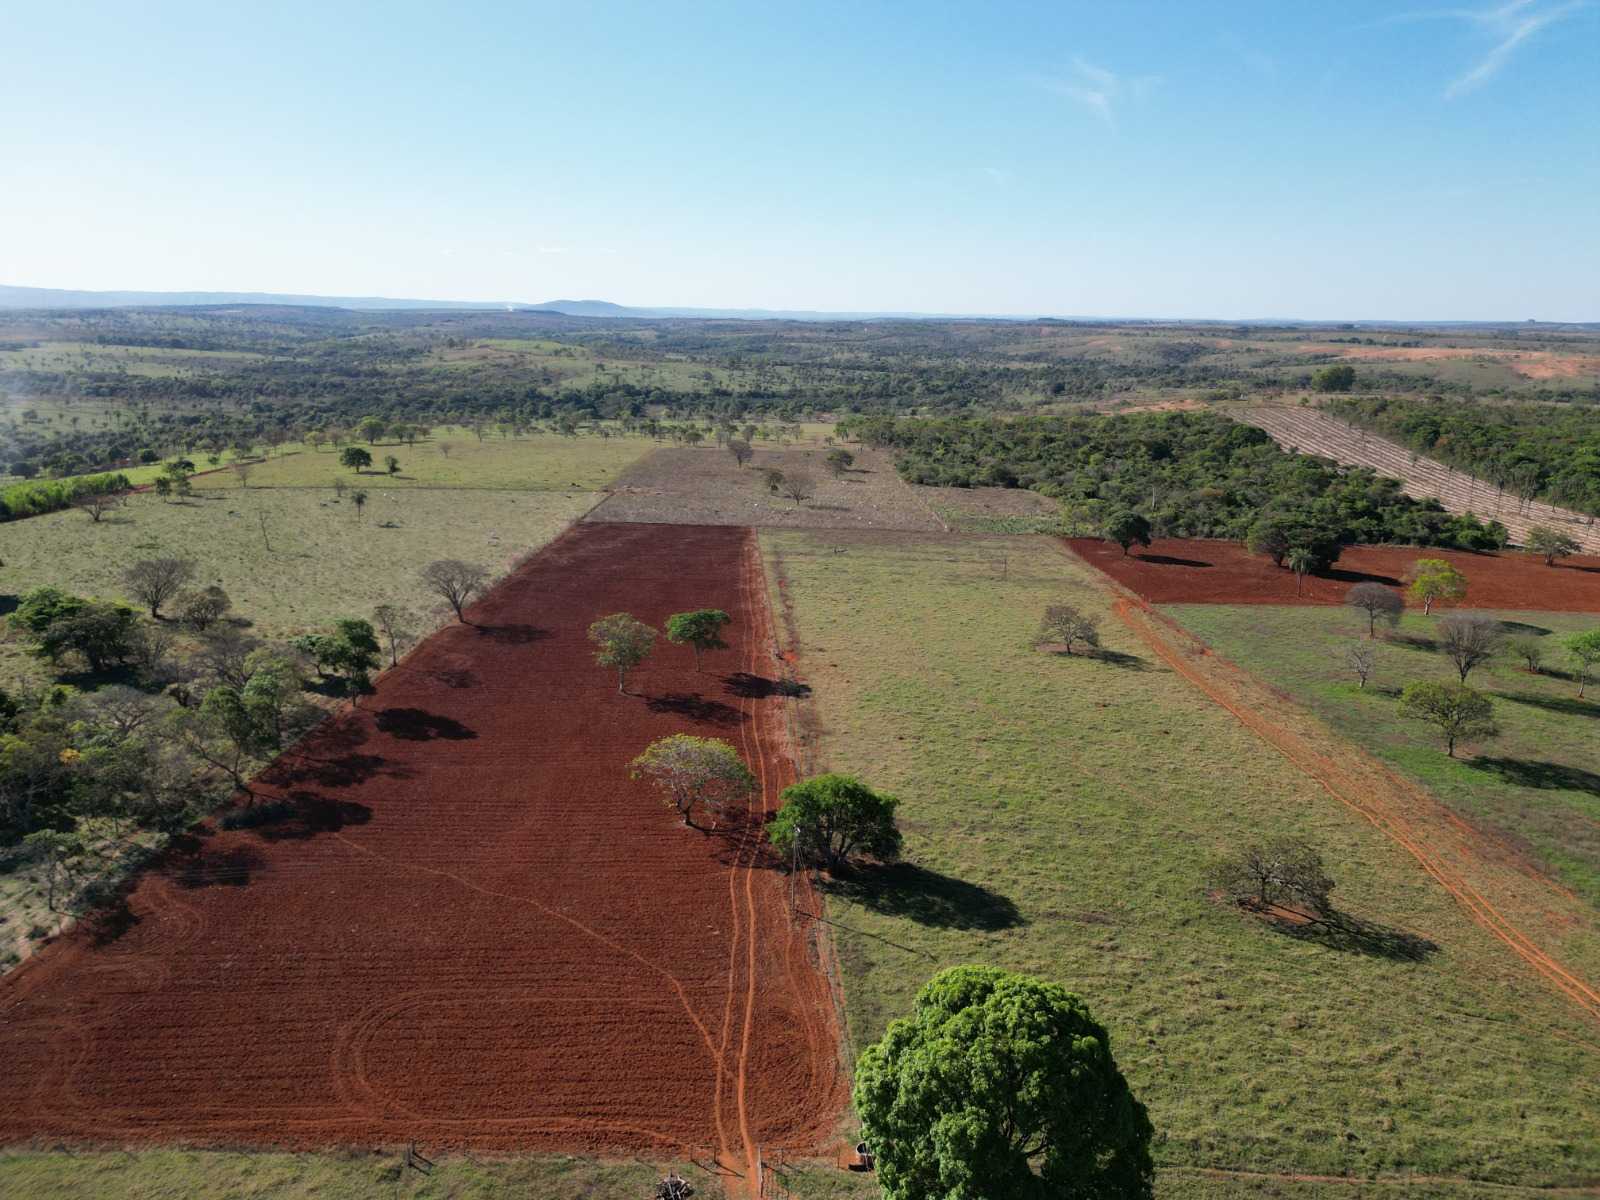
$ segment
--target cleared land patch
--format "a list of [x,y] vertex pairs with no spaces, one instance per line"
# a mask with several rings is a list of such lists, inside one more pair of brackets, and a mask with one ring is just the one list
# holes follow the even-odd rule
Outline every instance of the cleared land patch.
[[[789,918],[790,887],[760,859],[759,819],[791,777],[770,678],[770,639],[754,545],[747,530],[580,526],[549,547],[470,611],[473,622],[437,633],[346,715],[328,724],[262,775],[261,798],[288,802],[290,815],[256,829],[199,833],[142,878],[117,918],[72,933],[0,981],[0,1137],[295,1146],[404,1144],[493,1149],[630,1149],[665,1157],[710,1151],[746,1163],[759,1147],[811,1148],[822,1143],[838,1119],[841,1084],[828,984],[813,964],[812,933]],[[683,829],[645,784],[628,779],[627,761],[653,739],[675,731],[717,735],[735,743],[764,784],[749,813],[710,836]],[[584,631],[595,617],[625,608],[658,625],[670,612],[709,604],[733,613],[729,650],[710,653],[700,673],[685,650],[665,646],[619,696],[614,676],[596,667]]]
[[[1179,675],[1115,618],[1102,580],[1043,539],[821,534],[769,530],[762,540],[798,641],[797,669],[814,690],[816,745],[807,768],[848,770],[901,797],[909,866],[860,876],[830,895],[827,911],[841,955],[852,1046],[876,1037],[935,969],[963,961],[1037,972],[1077,990],[1112,1030],[1117,1058],[1153,1114],[1160,1166],[1339,1175],[1406,1171],[1528,1184],[1588,1182],[1600,1167],[1594,1086],[1600,1055],[1594,1024],[1481,926],[1403,850]],[[1307,837],[1333,866],[1341,909],[1441,947],[1421,961],[1342,949],[1281,934],[1208,898],[1203,879],[1212,856],[1279,833]],[[1068,602],[1100,616],[1110,660],[1046,656],[1030,644],[1044,605]],[[1253,1184],[1189,1174],[1162,1187],[1170,1195],[1275,1194]]]
[[1455,565],[1468,579],[1468,594],[1458,607],[1567,612],[1600,612],[1600,557],[1572,557],[1550,568],[1537,556],[1515,552],[1477,553],[1426,547],[1347,546],[1332,569],[1305,577],[1302,590],[1293,572],[1276,566],[1265,555],[1251,555],[1241,543],[1198,539],[1156,539],[1151,546],[1124,555],[1119,545],[1099,539],[1073,538],[1067,543],[1075,553],[1148,601],[1159,604],[1198,603],[1261,605],[1341,605],[1353,584],[1372,581],[1399,588],[1410,566],[1422,558],[1442,559]]
[[[758,450],[749,466],[742,469],[728,453],[711,447],[694,449],[661,449],[622,473],[609,490],[613,493],[588,518],[594,520],[805,528],[878,529],[937,531],[944,527],[925,500],[899,478],[887,456],[868,449],[852,447],[855,465],[837,477],[826,467],[824,449]],[[815,496],[800,503],[767,489],[762,472],[768,466],[787,473],[804,472],[816,482]]]

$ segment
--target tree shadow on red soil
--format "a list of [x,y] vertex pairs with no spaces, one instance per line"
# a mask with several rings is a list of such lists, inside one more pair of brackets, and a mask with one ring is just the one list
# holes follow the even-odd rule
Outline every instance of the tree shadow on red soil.
[[1210,568],[1214,566],[1212,562],[1170,556],[1163,554],[1137,554],[1129,556],[1156,565],[1174,566],[1189,568]]
[[96,946],[105,946],[113,943],[137,926],[141,919],[128,905],[127,894],[132,885],[125,885],[117,896],[104,907],[95,911],[83,919],[82,926]]
[[254,872],[262,866],[264,859],[259,852],[247,846],[233,846],[222,848],[213,848],[202,845],[193,852],[175,858],[168,863],[168,874],[179,886],[191,890],[218,886],[241,887],[248,884]]
[[375,725],[382,732],[401,740],[424,741],[437,739],[454,740],[476,739],[477,733],[454,719],[417,708],[391,707],[379,711],[375,718]]
[[809,685],[788,679],[771,679],[744,672],[735,672],[723,678],[725,690],[728,694],[744,699],[765,699],[779,696],[801,698],[811,694]]
[[437,680],[445,686],[452,689],[464,689],[474,686],[477,682],[477,675],[469,669],[441,669],[429,673],[431,677]]
[[498,643],[510,645],[522,645],[547,639],[553,636],[551,632],[529,624],[474,625],[471,625],[479,636]]
[[882,915],[907,918],[921,925],[961,930],[998,931],[1027,924],[1014,902],[989,888],[910,863],[894,863],[869,866],[859,866],[823,882],[823,892],[846,899]]
[[669,693],[664,695],[646,698],[646,706],[651,712],[678,715],[693,721],[723,727],[731,727],[739,725],[743,715],[739,710],[719,701],[705,698],[698,693]]

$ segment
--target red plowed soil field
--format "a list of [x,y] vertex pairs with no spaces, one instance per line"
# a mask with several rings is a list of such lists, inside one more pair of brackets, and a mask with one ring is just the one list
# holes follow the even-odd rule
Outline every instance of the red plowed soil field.
[[[426,1148],[629,1150],[668,1156],[709,1151],[741,1163],[761,1148],[823,1146],[844,1103],[832,998],[809,931],[789,918],[790,882],[761,859],[760,814],[792,778],[771,683],[773,642],[753,537],[743,528],[582,524],[543,551],[470,611],[474,626],[452,626],[427,641],[368,696],[268,772],[261,792],[292,801],[296,814],[275,825],[199,837],[141,878],[119,920],[79,929],[0,982],[0,1143],[41,1136],[113,1141],[314,1146],[420,1143]],[[683,828],[625,764],[652,739],[679,731],[722,736],[739,748],[765,785],[749,816],[710,836]],[[697,674],[688,649],[662,643],[620,696],[613,676],[595,666],[584,631],[597,616],[627,610],[659,626],[670,612],[711,605],[731,613],[730,649],[709,654]]]
[[1205,540],[1161,539],[1124,557],[1118,546],[1100,539],[1068,539],[1068,544],[1079,555],[1151,603],[1291,604],[1340,605],[1352,584],[1369,580],[1399,587],[1408,569],[1418,558],[1440,558],[1452,562],[1469,579],[1464,608],[1583,612],[1600,611],[1600,558],[1574,557],[1548,568],[1541,558],[1521,553],[1484,554],[1415,547],[1347,547],[1331,571],[1305,578],[1304,593],[1299,595],[1294,574],[1246,551],[1240,543]]

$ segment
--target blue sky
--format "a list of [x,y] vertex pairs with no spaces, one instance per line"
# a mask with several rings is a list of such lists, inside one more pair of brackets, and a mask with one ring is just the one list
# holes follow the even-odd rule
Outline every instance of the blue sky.
[[0,75],[0,283],[78,288],[229,289],[476,299],[604,298],[630,304],[1145,316],[1600,319],[1600,0],[1488,0],[1486,4],[1327,3],[873,4],[837,4],[26,4],[7,12]]

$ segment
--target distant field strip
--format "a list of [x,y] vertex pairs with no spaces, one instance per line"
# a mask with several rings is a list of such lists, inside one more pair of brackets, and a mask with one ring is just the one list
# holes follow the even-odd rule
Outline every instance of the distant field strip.
[[1528,530],[1537,525],[1552,526],[1570,534],[1586,553],[1600,553],[1600,531],[1577,512],[1536,501],[1525,504],[1512,495],[1503,494],[1492,484],[1412,451],[1379,435],[1356,428],[1315,410],[1296,408],[1257,408],[1229,412],[1235,419],[1261,428],[1284,448],[1330,458],[1345,465],[1366,467],[1401,481],[1407,494],[1419,499],[1436,498],[1452,513],[1472,512],[1480,517],[1497,519],[1507,527],[1514,542],[1525,545]]

